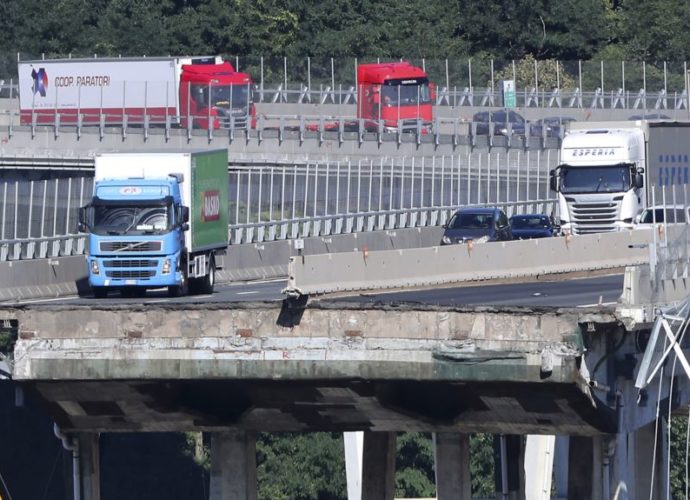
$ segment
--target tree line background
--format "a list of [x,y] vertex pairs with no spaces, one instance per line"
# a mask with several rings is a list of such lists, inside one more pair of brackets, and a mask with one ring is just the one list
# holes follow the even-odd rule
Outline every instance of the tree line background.
[[[308,56],[330,67],[330,58],[391,59],[403,58],[433,61],[473,59],[473,67],[488,74],[487,59],[497,61],[497,71],[509,61],[589,61],[593,74],[599,61],[612,61],[607,73],[620,80],[620,60],[633,65],[626,73],[643,75],[634,62],[645,61],[650,64],[646,76],[660,89],[661,61],[670,61],[674,73],[682,75],[683,64],[690,52],[690,1],[684,0],[500,0],[489,1],[463,0],[148,0],[3,0],[0,4],[0,79],[15,76],[17,52],[25,59],[68,56],[144,56],[220,54],[256,60],[281,60],[285,57],[302,61]],[[578,68],[566,65],[560,88],[572,86]],[[239,69],[252,73],[256,81],[258,64],[254,62]],[[355,69],[338,66],[335,70],[353,74]],[[432,62],[431,79],[441,81]],[[517,79],[527,79],[533,74],[529,70]],[[618,87],[615,81],[604,87]],[[484,86],[485,80],[473,85]]]
[[690,8],[687,0],[503,0],[486,1],[466,0],[281,0],[3,0],[0,4],[0,52],[11,53],[53,54],[150,55],[217,53],[247,56],[429,58],[443,59],[456,56],[487,57],[509,60],[532,56],[537,59],[577,60],[582,59],[669,61],[684,60],[690,52]]
[[[652,64],[651,78],[660,61],[681,63],[690,57],[690,0],[455,0],[1,0],[0,5],[0,78],[16,75],[16,53],[22,53],[22,59],[67,56],[141,56],[223,54],[227,56],[278,58],[399,58],[439,60],[471,58],[475,60],[646,61]],[[336,499],[346,497],[341,435],[316,433],[306,435],[262,434],[258,444],[259,485],[262,498]],[[429,434],[412,433],[399,437],[396,482],[398,496],[429,496],[434,495],[433,456]],[[472,436],[473,493],[484,496],[493,491],[493,449],[491,435]],[[684,490],[685,419],[676,419],[672,478],[674,491]],[[188,443],[178,447],[181,456],[190,454],[193,446]],[[197,456],[196,467],[207,470],[207,461]]]

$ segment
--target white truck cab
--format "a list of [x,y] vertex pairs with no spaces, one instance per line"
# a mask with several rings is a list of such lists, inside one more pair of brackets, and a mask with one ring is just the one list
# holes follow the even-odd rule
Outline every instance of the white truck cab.
[[551,172],[551,189],[557,192],[558,198],[561,230],[565,233],[582,234],[632,229],[635,218],[646,204],[644,185],[644,172],[646,165],[646,146],[644,128],[632,123],[625,127],[615,123],[587,124],[588,128],[569,131],[563,139],[559,166]]

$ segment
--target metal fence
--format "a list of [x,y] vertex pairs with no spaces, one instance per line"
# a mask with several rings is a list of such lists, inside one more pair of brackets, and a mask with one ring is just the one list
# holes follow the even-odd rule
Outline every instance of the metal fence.
[[[639,62],[635,61],[511,61],[475,58],[447,59],[413,59],[409,62],[423,67],[437,87],[437,104],[448,106],[502,106],[500,80],[511,79],[516,80],[516,105],[520,107],[550,107],[628,109],[688,109],[688,66],[686,61]],[[238,71],[249,72],[255,83],[255,97],[257,102],[290,103],[315,103],[352,104],[356,102],[357,75],[356,70],[358,63],[384,62],[380,59],[334,58],[274,58],[226,56]],[[5,54],[1,59],[4,74],[0,83],[0,97],[16,98],[20,91],[16,82],[16,61],[10,61],[10,54]],[[44,55],[17,54],[15,59],[28,60],[42,59]],[[525,73],[525,64],[531,76],[524,81],[518,80],[518,75]],[[78,57],[71,54],[63,57]]]
[[[259,243],[274,240],[443,224],[456,207],[467,205],[487,205],[504,207],[508,214],[529,212],[552,213],[555,207],[548,190],[548,172],[558,161],[558,151],[487,150],[459,155],[373,161],[308,163],[273,166],[230,167],[229,244]],[[0,261],[53,257],[84,253],[85,238],[77,229],[78,207],[85,205],[92,194],[93,182],[91,176],[37,181],[16,181],[0,183]]]
[[549,196],[548,173],[558,162],[559,150],[511,150],[475,151],[460,155],[314,163],[301,165],[236,168],[230,170],[230,202],[231,244],[254,243],[279,239],[328,235],[371,230],[381,230],[442,224],[452,211],[463,205],[482,205],[505,206],[509,215],[527,211],[552,213],[554,206]]
[[54,257],[84,253],[84,235],[78,235],[77,225],[78,207],[83,205],[92,193],[92,178],[83,177],[46,180],[40,181],[17,181],[0,183],[0,261]]

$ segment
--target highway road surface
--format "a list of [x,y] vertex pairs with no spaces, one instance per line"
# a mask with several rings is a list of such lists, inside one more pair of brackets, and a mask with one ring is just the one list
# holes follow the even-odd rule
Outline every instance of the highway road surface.
[[[613,274],[588,278],[575,278],[547,281],[543,280],[524,283],[481,284],[390,292],[370,292],[347,295],[312,297],[312,300],[353,302],[365,304],[381,303],[410,302],[432,305],[461,306],[488,305],[492,306],[565,307],[589,307],[614,304],[621,295],[623,286],[623,274]],[[175,298],[168,298],[165,289],[148,291],[145,297],[121,297],[115,292],[105,299],[96,299],[90,296],[80,297],[76,296],[45,299],[32,299],[1,302],[2,305],[38,303],[68,305],[116,305],[150,303],[218,303],[280,301],[284,298],[282,291],[286,284],[285,280],[278,280],[223,284],[217,284],[214,294]]]

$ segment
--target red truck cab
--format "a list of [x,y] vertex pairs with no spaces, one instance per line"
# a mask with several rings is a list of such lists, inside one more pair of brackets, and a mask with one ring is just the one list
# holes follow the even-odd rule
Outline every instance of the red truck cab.
[[190,116],[194,127],[204,129],[213,128],[229,129],[233,124],[235,129],[256,128],[256,110],[252,96],[252,80],[249,74],[234,71],[233,65],[226,61],[219,64],[186,64],[181,66],[180,87],[180,102],[181,124],[184,128],[188,126],[187,120]]
[[434,88],[423,69],[412,65],[408,62],[404,62],[361,64],[357,68],[358,82],[358,118],[365,120],[364,125],[367,130],[376,131],[379,126],[379,122],[383,122],[384,132],[397,132],[400,125],[402,132],[417,132],[418,120],[423,134],[432,132]]

